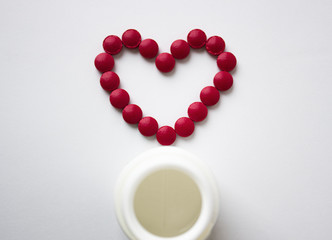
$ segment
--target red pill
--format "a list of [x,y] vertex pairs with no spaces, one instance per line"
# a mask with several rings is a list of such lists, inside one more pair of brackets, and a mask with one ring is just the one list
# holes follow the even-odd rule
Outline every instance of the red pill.
[[217,59],[217,64],[220,69],[228,72],[234,69],[236,65],[237,61],[235,57],[232,53],[228,52],[224,52],[220,54]]
[[131,124],[135,124],[139,122],[142,118],[142,111],[140,107],[134,104],[128,104],[123,110],[122,114],[123,118],[127,123]]
[[190,46],[191,47],[197,49],[203,47],[205,45],[206,41],[207,38],[205,33],[202,30],[198,29],[193,29],[195,30],[190,31],[187,37],[187,40]]
[[141,42],[141,36],[139,32],[137,30],[133,29],[128,29],[130,30],[125,31],[122,36],[122,41],[124,45],[128,48],[134,48],[138,47]]
[[221,91],[225,91],[231,88],[233,84],[233,78],[231,74],[225,71],[221,71],[216,74],[213,81],[216,88]]
[[186,58],[189,54],[190,52],[190,48],[189,44],[185,41],[180,39],[173,42],[170,48],[170,50],[174,58],[178,59],[182,59]]
[[202,121],[206,118],[208,111],[207,107],[201,102],[195,102],[191,104],[188,109],[188,115],[190,118],[192,120],[196,122]]
[[100,83],[103,89],[107,91],[112,91],[118,88],[120,81],[119,77],[118,76],[115,72],[109,71],[106,72],[102,74],[100,79]]
[[112,54],[113,55],[117,54],[121,51],[122,47],[122,43],[121,39],[117,36],[113,35],[110,35],[105,38],[103,42],[103,47],[106,53]]
[[110,101],[112,105],[116,108],[122,109],[126,106],[128,105],[130,98],[128,93],[123,89],[115,89],[110,95]]
[[158,130],[158,122],[152,117],[144,117],[139,121],[138,128],[140,132],[143,136],[152,136],[156,134]]
[[111,71],[113,68],[114,64],[114,60],[112,56],[113,55],[111,55],[107,53],[100,53],[100,54],[96,56],[94,63],[96,68],[101,72]]
[[208,52],[209,53],[215,56],[219,55],[220,54],[224,51],[225,47],[225,43],[223,39],[221,37],[217,36],[211,36],[206,42],[206,49]]
[[159,128],[156,135],[157,141],[162,145],[169,145],[173,144],[176,139],[176,133],[174,129],[172,127],[168,126],[164,126],[160,128]]
[[162,53],[158,55],[155,61],[155,64],[159,71],[166,73],[172,71],[175,65],[175,60],[173,56],[171,54],[167,53]]
[[177,120],[175,124],[175,130],[178,135],[182,137],[187,137],[191,135],[194,131],[195,127],[194,123],[190,118],[186,117],[182,117]]
[[142,56],[146,58],[153,58],[157,55],[159,48],[157,42],[152,39],[146,39],[142,41],[139,46],[139,51]]
[[208,86],[204,88],[203,88],[200,94],[200,98],[203,104],[207,105],[205,106],[210,106],[214,105],[218,102],[220,98],[220,94],[218,90],[214,87],[212,86]]

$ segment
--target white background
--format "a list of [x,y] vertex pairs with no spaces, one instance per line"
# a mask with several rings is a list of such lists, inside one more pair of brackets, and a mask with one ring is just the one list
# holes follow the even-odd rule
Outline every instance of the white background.
[[[202,28],[208,36],[221,35],[226,42],[226,50],[234,53],[238,60],[233,89],[222,95],[220,104],[209,109],[208,120],[196,125],[195,134],[188,139],[177,139],[175,146],[185,149],[199,156],[211,167],[218,181],[221,200],[220,216],[210,240],[332,240],[332,160],[332,123],[331,12],[331,0],[227,1],[80,1],[76,0],[56,1],[34,1],[12,0],[0,2],[0,240],[126,240],[116,220],[113,205],[113,190],[118,174],[128,162],[141,152],[159,146],[156,140],[142,137],[135,126],[130,126],[123,121],[121,113],[110,106],[107,93],[99,86],[99,74],[93,65],[94,57],[101,51],[103,38],[111,34],[121,35],[128,28],[138,28],[143,38],[154,38],[159,44],[161,52],[168,51],[170,45],[175,39],[184,38],[192,28]],[[125,49],[116,59],[115,70],[121,78],[121,87],[127,89],[133,102],[141,106],[145,115],[155,116],[161,125],[173,125],[177,118],[186,115],[186,109],[191,102],[199,100],[199,92],[204,86],[211,85],[214,74],[218,71],[214,58],[203,51],[192,51],[188,60],[177,62],[174,73],[164,75],[158,72],[153,62],[144,60],[137,52]]]

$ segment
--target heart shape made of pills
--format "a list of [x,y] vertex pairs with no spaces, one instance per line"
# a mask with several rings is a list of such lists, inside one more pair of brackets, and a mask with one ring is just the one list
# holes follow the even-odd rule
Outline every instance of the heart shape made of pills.
[[[207,107],[215,105],[220,99],[220,92],[226,91],[232,87],[233,83],[233,77],[229,72],[235,68],[237,62],[235,56],[229,52],[224,52],[225,46],[224,40],[218,36],[212,36],[207,39],[206,35],[202,30],[198,29],[191,30],[187,36],[187,41],[180,39],[174,41],[170,48],[170,53],[165,52],[158,54],[159,48],[157,43],[152,39],[146,39],[142,40],[140,33],[134,29],[129,29],[124,32],[121,40],[118,36],[112,35],[108,36],[104,39],[103,44],[104,52],[97,55],[94,62],[95,66],[102,74],[100,78],[101,87],[105,90],[110,92],[110,102],[114,108],[122,109],[122,115],[124,120],[130,124],[138,124],[138,128],[141,134],[148,137],[156,135],[157,141],[162,145],[170,145],[174,143],[178,134],[181,137],[187,137],[191,135],[195,128],[195,122],[203,121],[206,118],[208,111]],[[176,59],[185,59],[189,54],[191,49],[197,49],[205,47],[208,53],[217,57],[217,65],[221,71],[216,74],[213,80],[214,86],[208,86],[202,89],[200,93],[200,102],[195,102],[190,105],[188,109],[188,117],[182,117],[177,120],[174,127],[166,126],[159,127],[157,122],[153,117],[149,116],[143,117],[143,113],[140,107],[135,104],[129,104],[130,100],[129,94],[123,89],[118,88],[120,83],[120,79],[118,75],[112,71],[114,64],[114,59],[112,55],[118,54],[124,46],[130,49],[138,48],[141,55],[145,58],[151,59],[155,58],[155,64],[159,71],[166,73],[172,71],[176,63]]]

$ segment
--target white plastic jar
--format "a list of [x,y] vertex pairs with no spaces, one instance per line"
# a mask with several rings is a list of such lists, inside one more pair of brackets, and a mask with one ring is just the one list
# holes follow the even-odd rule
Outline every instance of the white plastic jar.
[[[115,189],[115,203],[117,218],[123,230],[130,240],[203,240],[208,237],[217,219],[219,208],[219,201],[217,185],[212,173],[206,164],[190,153],[175,147],[159,147],[145,152],[137,157],[124,168],[119,177]],[[166,210],[161,209],[162,216],[158,216],[158,212],[153,210],[153,207],[163,207],[171,204],[173,208],[186,206],[180,201],[189,197],[188,207],[199,206],[199,213],[192,223],[189,228],[177,235],[167,236],[163,234],[159,234],[149,229],[151,222],[158,224],[159,218],[164,218],[167,214]],[[168,185],[168,190],[163,189],[167,182],[174,183],[174,179],[169,179],[164,176],[160,176],[162,180],[158,181],[158,178],[151,179],[149,184],[144,185],[150,176],[156,176],[164,171],[170,171],[170,176],[180,176],[179,181],[176,185]],[[139,189],[145,189],[141,194],[140,198],[147,200],[151,200],[149,205],[144,205],[147,209],[138,211],[135,206],[140,206],[137,202]],[[165,195],[165,192],[172,192],[171,186],[181,189],[182,180],[193,189],[190,191],[183,191],[175,190],[176,195],[170,196]],[[140,219],[146,217],[138,216],[138,212],[144,215],[145,212],[155,218],[146,225]],[[178,213],[180,218],[185,214],[181,210],[173,211],[173,215]],[[190,196],[194,196],[199,204],[193,205],[194,199],[190,200]],[[176,229],[177,220],[170,223]],[[199,193],[199,198],[195,192],[195,187]],[[162,219],[164,224],[167,219]],[[151,188],[151,194],[149,191],[149,185]],[[192,208],[188,210],[192,213]],[[149,193],[148,195],[144,196],[145,193]],[[177,203],[182,205],[176,206]]]

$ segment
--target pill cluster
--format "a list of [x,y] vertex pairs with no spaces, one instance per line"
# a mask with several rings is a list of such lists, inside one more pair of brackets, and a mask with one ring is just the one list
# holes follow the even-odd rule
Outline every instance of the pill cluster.
[[[138,129],[143,136],[151,136],[156,135],[157,141],[162,145],[172,145],[176,139],[176,136],[187,137],[191,135],[195,128],[194,122],[199,122],[204,120],[208,113],[207,106],[213,106],[219,101],[220,97],[219,91],[225,91],[231,88],[233,83],[233,77],[229,72],[235,68],[236,64],[236,58],[231,52],[224,52],[225,46],[224,40],[218,36],[213,36],[207,39],[206,35],[201,29],[195,29],[189,32],[187,36],[187,41],[180,39],[173,42],[170,48],[170,53],[165,52],[158,54],[159,48],[157,43],[152,39],[146,39],[142,40],[140,33],[134,29],[129,29],[123,33],[122,39],[114,35],[107,36],[103,42],[104,53],[98,54],[94,62],[95,66],[102,74],[100,78],[101,87],[105,90],[110,92],[110,103],[114,107],[122,110],[123,119],[130,124],[138,124]],[[138,48],[141,55],[145,58],[151,59],[155,58],[155,64],[158,70],[165,73],[172,71],[176,63],[176,59],[185,59],[189,54],[191,49],[197,49],[205,47],[207,52],[212,55],[217,57],[217,65],[221,71],[216,74],[213,80],[214,86],[208,86],[202,89],[200,93],[200,102],[195,102],[190,105],[188,109],[188,117],[182,117],[177,120],[173,128],[169,126],[163,126],[159,128],[158,123],[153,117],[149,116],[143,117],[143,113],[140,107],[134,104],[129,104],[130,100],[129,94],[123,89],[118,88],[120,83],[120,79],[118,75],[112,71],[114,64],[114,60],[112,56],[121,52],[123,45],[130,49]]]

